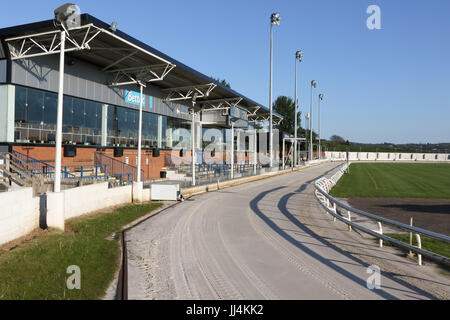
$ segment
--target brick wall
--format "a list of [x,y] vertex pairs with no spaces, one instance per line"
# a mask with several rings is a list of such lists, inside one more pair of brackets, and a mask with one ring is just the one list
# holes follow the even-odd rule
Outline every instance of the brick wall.
[[[62,148],[62,166],[69,166],[94,165],[94,156],[96,152],[100,152],[119,161],[125,162],[128,157],[128,163],[133,166],[137,166],[136,160],[137,158],[137,149],[123,149],[123,157],[114,157],[114,148],[104,148],[100,149],[88,147],[77,146],[77,153],[75,157],[64,157]],[[144,179],[146,180],[160,177],[160,173],[161,169],[164,165],[165,153],[170,153],[171,151],[161,149],[159,157],[152,157],[152,151],[148,149],[142,149],[141,167],[144,172]],[[54,165],[55,152],[55,146],[13,146],[13,150],[22,153],[31,157],[45,162],[51,165]]]

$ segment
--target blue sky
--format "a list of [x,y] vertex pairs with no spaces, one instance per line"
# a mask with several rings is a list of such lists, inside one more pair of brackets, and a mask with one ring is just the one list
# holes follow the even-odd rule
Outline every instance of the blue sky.
[[[318,0],[314,1],[286,0],[271,1],[241,0],[214,1],[210,0],[174,1],[111,1],[74,0],[83,13],[89,13],[106,22],[117,21],[120,29],[207,75],[227,79],[234,89],[267,106],[269,93],[269,14],[278,11],[281,15],[281,26],[274,29],[274,97],[285,95],[294,97],[294,53],[301,48],[304,52],[304,61],[299,67],[299,98],[301,110],[309,110],[310,98],[309,83],[313,78],[319,82],[314,94],[314,114],[317,115],[317,94],[322,91],[326,97],[322,103],[322,136],[327,139],[334,133],[352,141],[405,143],[410,142],[450,142],[450,0],[415,1]],[[53,10],[64,1],[29,1],[17,0],[9,2],[9,10],[0,11],[0,28],[51,18]],[[370,31],[366,27],[366,8],[372,4],[380,5],[382,29]],[[313,127],[317,128],[317,116]]]

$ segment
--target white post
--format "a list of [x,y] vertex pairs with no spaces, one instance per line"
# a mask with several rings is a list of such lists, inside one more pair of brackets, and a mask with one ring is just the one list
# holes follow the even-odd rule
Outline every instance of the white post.
[[195,160],[196,162],[195,149],[195,112],[193,107],[192,114],[192,119],[191,132],[192,148],[192,186],[194,186],[196,185],[195,176],[195,171],[196,165]]
[[254,129],[254,172],[255,176],[257,172],[257,131],[255,127]]
[[273,25],[271,22],[270,39],[270,84],[269,105],[270,111],[269,138],[270,139],[269,144],[270,167],[272,170],[273,164],[273,123],[272,116],[273,112],[272,97],[272,92],[273,88],[272,84],[273,80]]
[[232,122],[231,127],[231,179],[234,179],[234,122]]
[[65,52],[65,42],[66,36],[65,31],[61,31],[60,37],[61,37],[60,53],[59,72],[59,84],[58,95],[57,118],[56,136],[55,159],[55,169],[54,192],[59,193],[61,189],[61,160],[62,138],[62,133],[63,111],[63,102],[64,80],[64,74]]
[[313,103],[313,85],[311,85],[311,96],[310,113],[310,117],[309,122],[310,126],[309,131],[310,129],[310,149],[309,160],[313,160],[313,140],[312,129],[312,125]]
[[[381,222],[378,222],[379,230],[379,232],[382,236],[383,232],[382,226]],[[379,247],[382,248],[383,246],[383,239],[379,239]]]
[[318,140],[319,138],[318,147],[318,156],[319,162],[321,159],[321,145],[320,147],[321,142],[320,121],[320,101],[321,99],[319,94],[318,105]]
[[[422,248],[421,243],[421,238],[419,234],[416,234],[417,246],[420,250]],[[418,265],[421,266],[422,266],[422,255],[420,254],[418,254]]]
[[142,137],[142,119],[143,99],[143,86],[140,82],[140,102],[139,119],[138,140],[138,146],[137,167],[137,182],[141,182],[141,157]]
[[295,60],[295,98],[294,96],[295,102],[294,100],[295,107],[294,118],[295,116],[294,123],[295,121],[294,130],[294,139],[295,137],[294,146],[294,162],[293,167],[297,167],[297,134],[298,128],[297,130],[298,124],[297,125],[298,111],[298,107],[297,88],[298,87],[297,80],[297,72],[298,66],[297,59],[297,55],[296,53]]
[[[350,211],[347,211],[348,217],[348,221],[351,222],[351,215]],[[352,226],[350,225],[348,225],[348,230],[351,231],[352,231]]]

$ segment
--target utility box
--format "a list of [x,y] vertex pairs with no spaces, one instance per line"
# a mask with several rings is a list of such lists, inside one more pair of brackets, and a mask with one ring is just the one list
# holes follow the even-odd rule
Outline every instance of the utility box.
[[162,183],[156,183],[151,185],[151,200],[154,201],[177,201],[178,199],[178,195],[180,191],[180,187],[178,183],[174,182],[166,182]]

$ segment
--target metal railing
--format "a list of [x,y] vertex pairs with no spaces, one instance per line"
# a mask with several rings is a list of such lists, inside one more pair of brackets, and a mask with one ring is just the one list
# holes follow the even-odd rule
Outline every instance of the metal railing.
[[13,150],[11,153],[11,157],[10,161],[15,163],[32,174],[34,175],[41,176],[48,178],[50,173],[54,172],[54,167],[40,160],[35,159],[24,154]]
[[[422,249],[420,234],[444,242],[450,243],[450,237],[424,229],[412,226],[388,219],[360,210],[351,207],[341,202],[328,194],[328,193],[336,184],[343,175],[347,169],[347,163],[340,168],[338,172],[329,179],[325,178],[318,179],[315,183],[315,195],[319,202],[326,211],[328,213],[334,217],[334,221],[339,220],[349,226],[349,232],[354,228],[371,235],[379,239],[379,246],[383,247],[383,240],[387,241],[393,245],[417,254],[419,266],[422,264],[422,256],[426,257],[432,260],[445,265],[450,266],[450,259],[432,252]],[[382,229],[382,223],[397,227],[415,234],[417,239],[418,247],[384,235]],[[380,230],[373,230],[351,221],[351,212],[363,216],[376,221]],[[338,213],[337,207],[347,210],[347,218]]]
[[[120,161],[110,157],[102,153],[96,152],[94,158],[95,165],[105,168],[105,175],[109,177],[114,177],[120,180],[120,185],[129,184],[133,181],[137,181],[137,168],[133,166]],[[144,178],[144,170],[141,170],[141,177]]]

